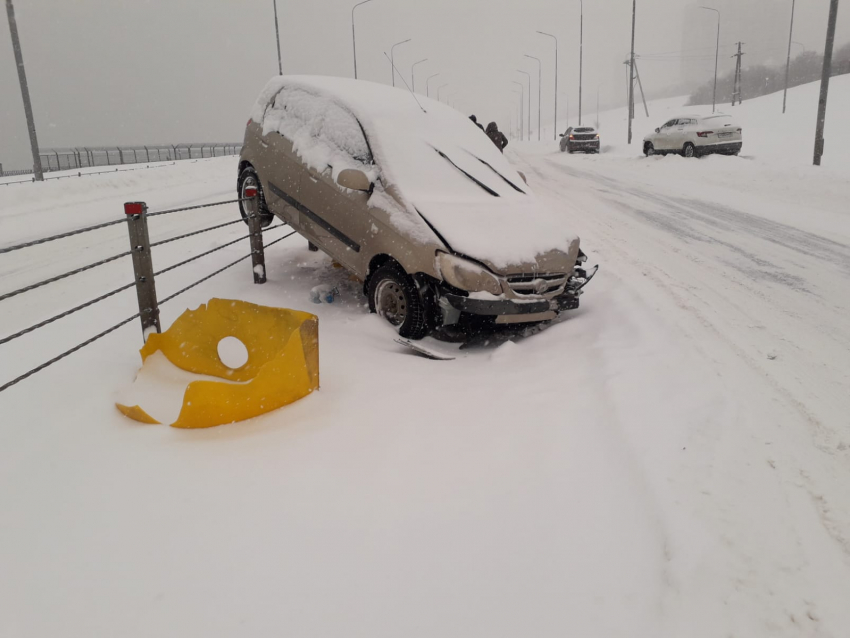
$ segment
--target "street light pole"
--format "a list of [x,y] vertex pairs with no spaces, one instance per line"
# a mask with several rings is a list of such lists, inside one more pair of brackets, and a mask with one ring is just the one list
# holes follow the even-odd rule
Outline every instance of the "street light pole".
[[536,33],[553,38],[555,42],[555,78],[554,85],[555,89],[554,110],[554,122],[553,139],[557,142],[557,131],[558,127],[557,124],[558,102],[558,42],[557,37],[551,34],[540,31]]
[[579,89],[579,116],[578,123],[580,127],[582,123],[582,104],[583,82],[583,0],[580,0],[581,6],[580,29],[580,71],[579,78],[580,82]]
[[398,46],[411,41],[411,37],[406,40],[402,41],[395,44],[391,47],[391,53],[390,58],[392,70],[392,86],[395,87],[395,76],[394,53],[394,49]]
[[523,117],[524,113],[525,93],[525,86],[523,83],[516,81],[511,81],[515,84],[519,85],[521,90],[520,97],[520,136],[520,140],[524,139],[523,138]]
[[535,60],[538,64],[538,87],[539,91],[538,100],[538,141],[541,141],[541,108],[542,86],[542,63],[540,59],[525,53],[525,57]]
[[713,108],[712,112],[714,113],[716,109],[716,97],[717,81],[719,58],[720,23],[721,15],[719,10],[713,8],[701,6],[700,8],[706,10],[717,12],[717,33],[716,56],[713,99]]
[[814,165],[820,166],[824,148],[824,131],[829,85],[832,69],[832,60],[838,11],[839,0],[831,0],[828,26],[825,47],[819,104],[814,156]]
[[440,73],[435,73],[427,78],[426,81],[426,97],[430,97],[429,84],[431,79],[440,75]]
[[634,74],[635,52],[635,38],[636,16],[636,0],[633,0],[633,12],[631,42],[631,51],[628,66],[628,144],[632,143],[633,132],[632,128],[634,116]]
[[278,16],[277,11],[276,0],[273,0],[274,10],[275,26],[276,34],[277,50],[279,65],[279,74],[283,76],[282,69],[282,65],[280,43],[278,21]]
[[354,71],[354,78],[358,79],[357,65],[356,42],[355,19],[355,9],[362,5],[372,1],[373,0],[363,0],[353,6],[351,14],[352,32],[353,51]]
[[787,96],[789,81],[790,65],[794,23],[795,9],[796,0],[792,0],[790,28],[788,50],[786,66],[785,81],[783,100],[783,114],[786,114]]
[[528,80],[528,94],[527,101],[528,99],[527,122],[527,130],[526,128],[527,141],[531,140],[531,76],[528,72],[521,70],[517,70],[518,72],[523,74],[527,76]]
[[416,66],[429,60],[426,58],[421,60],[420,60],[413,64],[411,68],[412,90],[415,94],[415,70]]
[[438,95],[438,101],[441,101],[440,94],[441,90],[447,86],[449,86],[449,83],[445,83],[439,87],[438,90],[437,97]]
[[43,170],[40,156],[34,120],[21,48],[12,0],[6,0],[6,5],[11,38],[21,90],[33,158],[33,173],[36,181],[43,181]]

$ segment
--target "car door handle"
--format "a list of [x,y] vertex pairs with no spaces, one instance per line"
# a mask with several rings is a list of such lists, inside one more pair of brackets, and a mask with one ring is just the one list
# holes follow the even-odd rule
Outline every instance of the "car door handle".
[[311,176],[308,176],[310,180],[314,183],[318,183],[319,180],[318,179]]
[[269,144],[261,140],[260,143],[263,148],[268,148]]

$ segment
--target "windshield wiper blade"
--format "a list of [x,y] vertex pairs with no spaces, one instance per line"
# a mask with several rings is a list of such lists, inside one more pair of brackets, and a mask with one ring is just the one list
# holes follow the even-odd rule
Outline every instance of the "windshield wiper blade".
[[523,194],[527,194],[524,191],[509,180],[495,169],[489,163],[484,160],[473,155],[479,161],[486,166],[503,180],[515,190]]
[[438,149],[433,149],[442,157],[458,170],[484,190],[494,197],[500,197],[499,193],[498,193],[476,178],[453,162],[447,155]]

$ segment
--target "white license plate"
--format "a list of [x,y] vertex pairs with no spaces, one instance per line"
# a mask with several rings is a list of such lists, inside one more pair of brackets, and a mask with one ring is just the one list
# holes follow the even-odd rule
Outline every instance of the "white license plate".
[[730,132],[726,133],[719,133],[718,136],[720,138],[728,138],[732,136],[732,133]]

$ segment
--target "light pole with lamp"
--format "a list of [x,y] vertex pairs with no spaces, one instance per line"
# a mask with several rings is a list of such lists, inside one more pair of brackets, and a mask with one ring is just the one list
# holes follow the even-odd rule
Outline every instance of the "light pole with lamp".
[[706,10],[717,12],[717,34],[716,57],[713,98],[713,108],[712,112],[714,113],[716,109],[716,99],[717,79],[719,59],[720,22],[721,18],[720,10],[709,7],[701,6],[698,8]]
[[[519,86],[521,90],[520,95],[520,104],[519,125],[520,132],[519,139],[522,140],[523,138],[523,120],[525,97],[525,87],[523,83],[516,81],[511,82]],[[515,95],[517,93],[514,91]]]
[[282,75],[282,64],[279,33],[278,20],[276,1],[277,0],[273,0],[274,14],[276,35],[277,49],[278,58],[279,64],[279,74]]
[[538,87],[539,91],[538,100],[538,141],[541,141],[541,115],[542,111],[541,108],[542,86],[542,63],[540,59],[525,53],[525,57],[532,59],[536,61],[538,65]]
[[412,91],[415,93],[415,70],[416,66],[429,60],[426,58],[421,60],[420,60],[413,64],[411,68]]
[[793,34],[795,9],[796,0],[792,0],[790,28],[788,49],[786,66],[785,81],[783,100],[783,115],[786,112],[787,96],[789,80],[790,65]]
[[527,129],[526,128],[527,141],[530,141],[531,118],[531,76],[528,72],[521,70],[517,69],[517,72],[521,73],[527,76],[528,80],[528,94]]
[[430,97],[429,84],[431,79],[432,79],[442,74],[438,73],[435,73],[427,78],[426,81],[426,97]]
[[392,70],[392,86],[395,87],[395,75],[394,54],[394,50],[396,47],[411,41],[411,37],[405,40],[394,44],[391,48],[391,53],[390,58]]
[[554,78],[555,80],[554,85],[555,89],[554,108],[554,126],[553,137],[556,142],[557,140],[558,129],[557,124],[558,102],[558,42],[557,37],[551,34],[540,31],[536,31],[539,34],[550,37],[555,41],[555,73]]
[[356,80],[358,76],[357,71],[356,37],[355,24],[355,9],[362,5],[372,1],[373,0],[364,0],[354,5],[351,12],[352,32],[353,51],[354,69],[354,77]]

